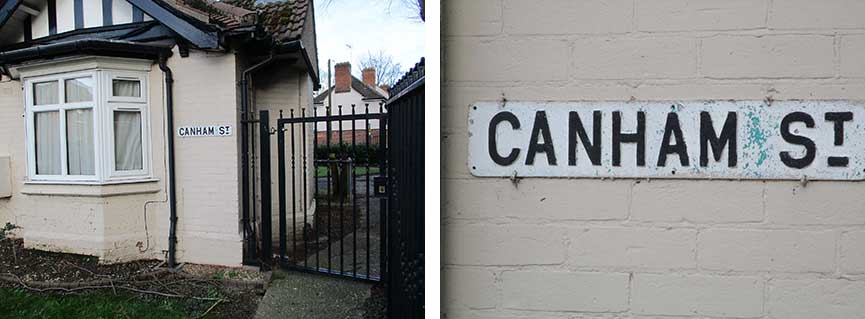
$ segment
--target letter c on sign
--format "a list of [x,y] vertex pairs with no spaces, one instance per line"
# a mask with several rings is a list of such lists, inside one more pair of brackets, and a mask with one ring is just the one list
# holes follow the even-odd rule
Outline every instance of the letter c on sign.
[[520,123],[517,117],[511,112],[504,111],[493,116],[490,122],[488,136],[488,144],[489,154],[491,158],[495,163],[503,166],[507,166],[515,162],[519,154],[520,150],[516,148],[512,149],[509,154],[505,157],[500,156],[497,149],[496,136],[496,129],[499,123],[505,121],[509,122],[514,129],[520,129]]

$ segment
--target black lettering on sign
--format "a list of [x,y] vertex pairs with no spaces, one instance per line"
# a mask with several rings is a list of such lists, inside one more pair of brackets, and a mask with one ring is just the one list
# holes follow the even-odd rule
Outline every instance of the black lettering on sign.
[[[537,153],[542,152],[546,154],[549,165],[556,165],[556,158],[551,134],[545,111],[537,111],[535,117],[530,140],[526,161],[526,165],[533,165],[535,156]],[[542,134],[543,139],[543,143],[538,143],[539,134]]]
[[569,112],[569,165],[573,166],[576,165],[576,155],[577,133],[593,166],[600,166],[601,154],[601,133],[602,129],[601,124],[602,116],[601,111],[593,111],[593,136],[592,141],[589,141],[587,133],[578,113],[574,111]]
[[720,135],[716,136],[712,118],[709,113],[704,111],[700,115],[700,165],[704,167],[708,166],[708,149],[711,145],[714,161],[720,161],[724,147],[728,146],[727,150],[728,158],[728,167],[736,167],[737,163],[737,138],[736,134],[737,130],[737,112],[728,112],[727,117],[722,128]]
[[814,160],[816,153],[816,147],[814,141],[804,136],[793,134],[790,130],[790,124],[794,122],[803,122],[807,128],[813,128],[815,124],[813,118],[805,112],[794,112],[785,116],[782,120],[780,130],[781,135],[784,140],[789,143],[804,146],[806,151],[804,156],[800,158],[794,158],[786,151],[780,152],[781,161],[788,167],[800,169],[810,165]]
[[496,131],[497,125],[501,122],[506,122],[510,123],[513,129],[520,129],[520,123],[517,117],[511,112],[504,111],[493,116],[490,122],[488,132],[488,144],[489,154],[491,158],[495,163],[503,166],[507,166],[515,162],[519,154],[520,150],[514,147],[507,156],[503,157],[497,152]]
[[[677,113],[668,113],[665,126],[664,133],[661,144],[658,159],[657,166],[662,167],[666,166],[667,156],[669,154],[677,154],[682,166],[689,166],[689,160],[687,152],[687,146],[685,142],[678,118]],[[670,138],[671,136],[675,138],[675,145],[670,145]]]
[[[843,145],[844,139],[844,122],[853,120],[853,112],[826,112],[824,120],[834,122],[834,145],[839,146]],[[829,167],[847,167],[849,162],[848,156],[831,156],[827,158],[827,163]]]
[[637,143],[636,159],[637,165],[641,167],[645,166],[645,114],[642,110],[637,112],[637,128],[635,133],[623,133],[621,130],[621,111],[615,111],[611,113],[613,117],[612,130],[612,166],[621,166],[621,143]]
[[843,144],[844,136],[844,122],[853,120],[853,112],[827,112],[825,115],[825,120],[827,121],[834,122],[834,145],[839,146]]

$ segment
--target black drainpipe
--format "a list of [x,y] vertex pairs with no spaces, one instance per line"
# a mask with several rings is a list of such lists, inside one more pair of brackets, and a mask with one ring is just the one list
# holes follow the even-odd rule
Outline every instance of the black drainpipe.
[[249,132],[248,125],[253,123],[249,116],[250,103],[248,94],[250,77],[252,72],[270,63],[275,59],[272,53],[268,58],[242,71],[240,84],[241,88],[241,158],[242,202],[242,216],[241,221],[244,233],[244,243],[246,246],[244,250],[244,264],[249,264],[253,263],[255,259],[254,252],[254,242],[256,239],[252,237],[253,227],[250,223],[250,184],[249,151],[250,147],[249,142]]
[[168,152],[168,169],[169,207],[170,211],[169,224],[168,259],[168,265],[172,268],[176,266],[176,258],[175,260],[177,238],[176,234],[177,222],[176,195],[175,186],[175,169],[174,146],[174,130],[173,107],[173,84],[174,82],[172,70],[167,66],[167,58],[172,54],[170,53],[159,55],[159,68],[164,73],[166,89],[167,134]]

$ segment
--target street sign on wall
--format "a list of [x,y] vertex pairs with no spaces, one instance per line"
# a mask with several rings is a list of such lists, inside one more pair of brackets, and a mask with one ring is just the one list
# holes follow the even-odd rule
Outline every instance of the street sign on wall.
[[203,137],[226,136],[232,136],[233,132],[231,125],[199,125],[195,126],[185,126],[177,128],[177,133],[179,137]]
[[752,101],[562,102],[513,102],[490,101],[471,104],[469,114],[469,133],[468,168],[473,175],[483,177],[511,177],[664,178],[775,179],[843,180],[865,180],[865,103],[855,101]]

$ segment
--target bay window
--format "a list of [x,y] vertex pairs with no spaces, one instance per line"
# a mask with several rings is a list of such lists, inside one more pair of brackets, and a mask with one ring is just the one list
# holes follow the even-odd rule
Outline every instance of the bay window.
[[35,182],[81,182],[96,183],[144,179],[150,178],[149,166],[146,85],[146,73],[104,69],[46,75],[24,79],[25,99],[28,136],[29,178]]

